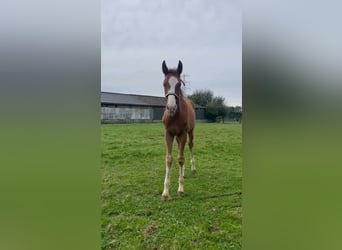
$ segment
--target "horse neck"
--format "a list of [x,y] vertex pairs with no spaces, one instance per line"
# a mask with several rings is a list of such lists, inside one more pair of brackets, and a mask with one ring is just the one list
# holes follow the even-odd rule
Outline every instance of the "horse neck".
[[184,97],[180,95],[179,97],[178,106],[178,120],[180,117],[184,117],[184,113],[186,112],[186,103]]
[[179,105],[179,109],[181,106],[184,110],[186,104],[185,101],[184,97],[185,99],[185,97],[181,95],[179,95],[179,99],[178,103]]

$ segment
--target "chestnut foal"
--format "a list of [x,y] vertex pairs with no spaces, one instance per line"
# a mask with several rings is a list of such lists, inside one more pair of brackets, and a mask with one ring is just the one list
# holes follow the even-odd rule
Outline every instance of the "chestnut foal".
[[162,70],[165,76],[163,84],[166,101],[166,108],[162,119],[165,129],[165,139],[167,148],[166,155],[166,171],[164,185],[164,189],[162,195],[162,200],[169,200],[170,198],[169,192],[170,180],[170,171],[172,164],[172,149],[174,138],[175,137],[178,144],[179,156],[178,154],[179,172],[179,181],[178,194],[183,196],[184,192],[184,149],[187,139],[187,134],[189,137],[189,146],[191,157],[191,168],[192,172],[196,172],[193,150],[193,142],[195,122],[195,114],[194,105],[192,101],[183,96],[181,88],[181,84],[184,84],[180,77],[183,69],[182,62],[179,61],[177,69],[168,69],[164,60],[162,66]]

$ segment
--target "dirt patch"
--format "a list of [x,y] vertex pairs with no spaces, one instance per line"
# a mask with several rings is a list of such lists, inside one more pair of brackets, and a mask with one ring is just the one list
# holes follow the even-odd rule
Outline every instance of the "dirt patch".
[[209,226],[208,230],[211,234],[212,233],[219,231],[220,229],[218,225],[211,225],[213,226]]
[[144,238],[147,239],[153,235],[153,234],[158,228],[157,224],[155,222],[151,222],[146,228],[144,234]]

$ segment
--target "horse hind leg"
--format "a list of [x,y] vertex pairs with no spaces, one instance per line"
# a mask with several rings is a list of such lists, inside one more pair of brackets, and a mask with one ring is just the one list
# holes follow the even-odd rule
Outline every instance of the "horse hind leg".
[[191,170],[194,174],[196,171],[195,162],[193,150],[193,145],[194,147],[193,140],[193,130],[192,130],[188,133],[189,137],[189,141],[188,145],[189,145],[191,160],[190,158]]

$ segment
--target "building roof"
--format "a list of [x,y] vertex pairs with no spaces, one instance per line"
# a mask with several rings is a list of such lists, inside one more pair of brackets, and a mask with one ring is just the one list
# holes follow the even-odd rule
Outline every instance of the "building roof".
[[127,105],[148,106],[165,106],[165,98],[163,97],[149,96],[141,95],[129,94],[115,93],[105,92],[101,92],[101,103],[114,104]]
[[[101,103],[105,104],[122,105],[146,106],[165,107],[165,97],[151,96],[144,95],[128,94],[117,93],[105,92],[101,92]],[[203,108],[202,106],[196,105],[195,104],[196,108]]]

